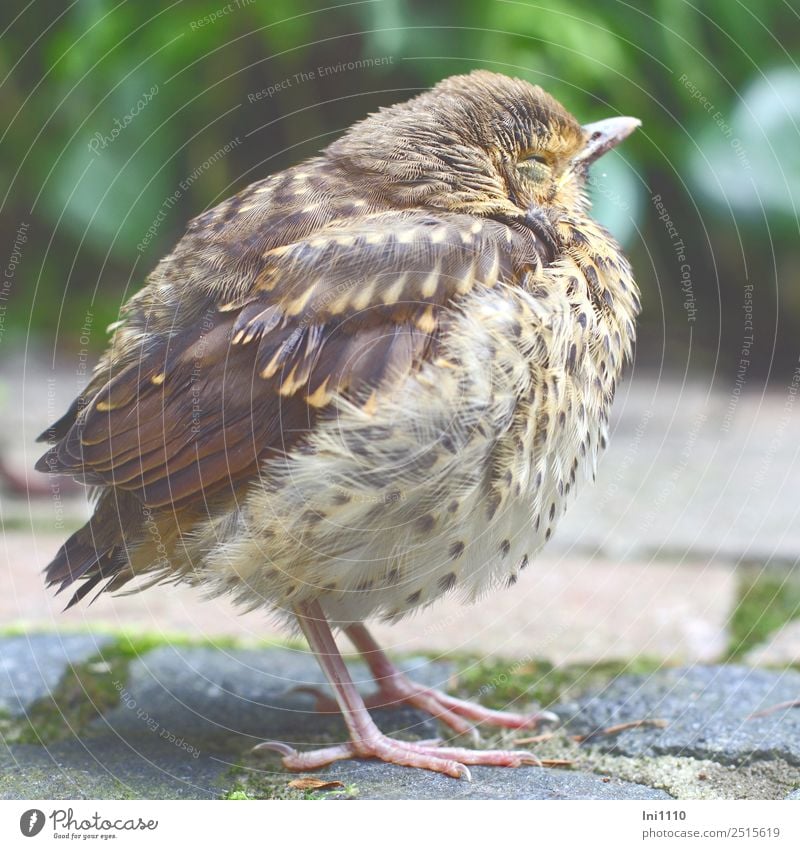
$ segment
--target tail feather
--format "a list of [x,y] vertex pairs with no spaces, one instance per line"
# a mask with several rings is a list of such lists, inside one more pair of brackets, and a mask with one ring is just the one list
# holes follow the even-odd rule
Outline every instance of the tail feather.
[[75,605],[104,579],[120,579],[129,566],[128,558],[125,554],[125,536],[122,525],[132,528],[138,524],[135,520],[136,516],[130,516],[135,521],[130,522],[123,518],[118,499],[113,497],[111,491],[105,491],[99,498],[95,513],[90,520],[63,544],[45,570],[45,576],[48,587],[58,586],[58,594],[79,581],[83,582],[71,597],[66,609]]
[[47,586],[52,587],[58,585],[58,593],[93,570],[103,561],[111,558],[116,550],[115,546],[96,545],[92,540],[91,523],[87,523],[63,544],[45,571]]
[[[96,587],[96,585],[109,576],[103,567],[103,562],[97,562],[97,570],[87,577],[78,589],[74,592],[64,610],[68,610],[78,603]],[[104,591],[105,587],[102,587],[97,594],[98,596]],[[112,567],[111,575],[113,576],[114,572]]]
[[[53,444],[57,442],[65,436],[77,419],[79,415],[90,399],[90,395],[81,394],[73,401],[67,411],[62,417],[52,424],[36,438],[36,442],[45,442]],[[47,471],[46,468],[41,471]]]

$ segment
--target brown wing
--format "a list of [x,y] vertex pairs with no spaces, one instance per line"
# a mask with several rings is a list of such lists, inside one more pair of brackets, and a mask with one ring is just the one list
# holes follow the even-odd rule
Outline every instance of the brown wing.
[[83,409],[42,437],[55,436],[59,441],[39,460],[38,470],[74,474],[87,482],[129,490],[148,507],[185,507],[255,475],[263,458],[283,453],[298,443],[337,392],[370,404],[371,391],[387,390],[433,353],[445,311],[472,289],[513,280],[538,257],[531,236],[498,223],[462,216],[404,212],[383,213],[328,227],[303,240],[266,251],[247,284],[241,284],[221,303],[208,303],[192,322],[176,322],[158,332],[145,326],[125,348],[122,371],[113,365],[104,384],[99,374],[95,379],[96,392]]

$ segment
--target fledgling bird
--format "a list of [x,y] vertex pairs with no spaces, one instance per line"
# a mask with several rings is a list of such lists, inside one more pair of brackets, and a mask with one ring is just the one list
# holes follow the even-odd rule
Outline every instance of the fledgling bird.
[[[185,581],[297,620],[328,679],[349,731],[349,742],[305,753],[268,741],[290,769],[312,769],[346,757],[370,757],[468,778],[467,764],[517,765],[537,761],[530,752],[467,749],[398,741],[381,734],[366,705],[410,702],[463,733],[479,722],[513,728],[533,727],[545,716],[497,712],[415,684],[392,666],[363,623],[374,616],[394,621],[452,591],[469,601],[491,586],[513,584],[546,542],[580,481],[591,474],[607,436],[607,417],[620,371],[633,346],[639,299],[629,265],[615,240],[590,217],[585,186],[589,164],[629,135],[640,121],[622,116],[582,126],[542,88],[498,74],[478,71],[444,80],[427,92],[365,118],[316,157],[252,185],[199,217],[126,305],[88,388],[41,438],[53,443],[36,468],[75,476],[99,491],[94,517],[64,544],[46,570],[48,582],[61,590],[78,582],[71,605],[94,590],[116,590],[140,575],[144,585]],[[331,628],[343,630],[366,659],[379,687],[375,700],[362,701],[337,649]]]

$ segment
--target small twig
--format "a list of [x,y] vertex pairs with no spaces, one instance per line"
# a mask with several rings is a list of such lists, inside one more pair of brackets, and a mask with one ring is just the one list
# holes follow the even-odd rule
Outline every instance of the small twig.
[[668,726],[668,721],[664,719],[640,719],[615,725],[602,729],[597,730],[585,735],[576,735],[571,738],[575,741],[581,743],[598,736],[604,736],[616,734],[626,730],[645,726],[661,728]]
[[555,767],[572,766],[574,762],[572,760],[560,759],[541,759],[540,762],[542,767]]
[[556,736],[553,732],[535,736],[520,738],[514,740],[514,745],[532,744],[544,742],[549,740]]
[[319,791],[337,788],[345,788],[343,782],[336,780],[323,780],[312,777],[303,777],[288,782],[288,786],[294,789],[305,791]]
[[779,711],[800,707],[800,699],[782,702],[751,714],[747,719],[750,720],[760,717],[766,716]]

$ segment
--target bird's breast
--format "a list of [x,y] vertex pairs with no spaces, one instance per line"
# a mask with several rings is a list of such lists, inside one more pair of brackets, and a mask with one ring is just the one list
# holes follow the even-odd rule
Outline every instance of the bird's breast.
[[374,615],[396,618],[451,591],[472,599],[489,586],[514,583],[551,535],[582,479],[593,476],[598,454],[605,445],[608,413],[618,375],[631,340],[624,326],[632,320],[623,298],[615,306],[601,292],[619,288],[608,278],[610,266],[594,263],[596,281],[585,258],[566,255],[554,266],[521,286],[499,286],[476,291],[449,314],[437,356],[366,410],[343,401],[317,427],[305,448],[268,464],[259,483],[252,487],[227,541],[221,522],[209,530],[213,552],[205,559],[221,590],[231,590],[248,604],[256,598],[285,608],[302,599],[317,598],[333,622],[359,621]]

